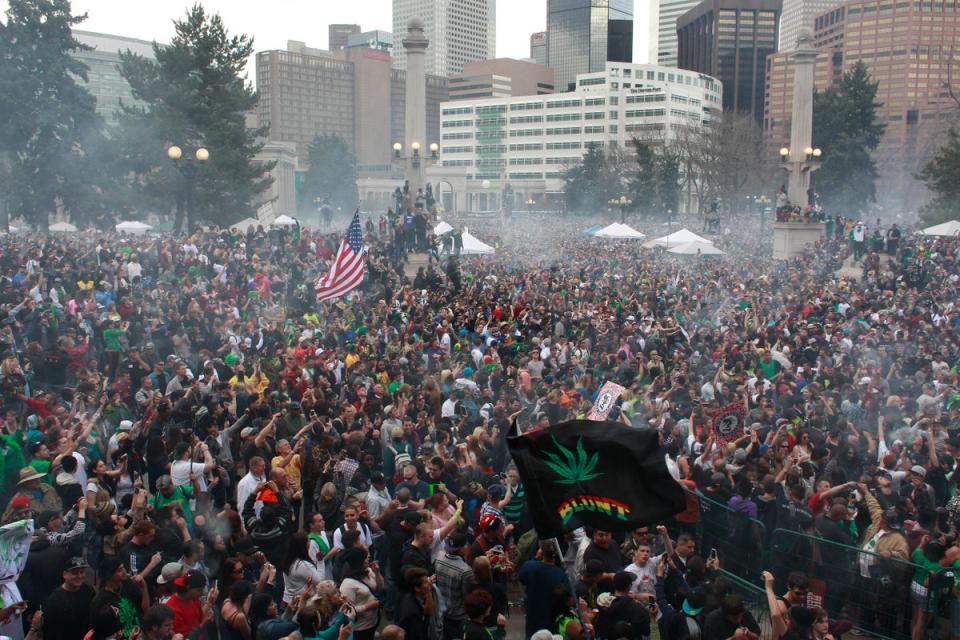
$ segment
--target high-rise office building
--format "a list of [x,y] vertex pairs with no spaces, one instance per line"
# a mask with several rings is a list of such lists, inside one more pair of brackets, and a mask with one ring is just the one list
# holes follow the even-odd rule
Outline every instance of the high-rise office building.
[[577,74],[603,71],[607,61],[632,63],[633,53],[633,0],[547,0],[547,65],[554,69],[556,91],[569,91],[575,88]]
[[780,23],[778,52],[784,52],[791,51],[795,49],[800,30],[803,26],[813,31],[814,25],[814,19],[821,14],[826,12],[838,5],[841,0],[783,0],[783,8]]
[[368,48],[387,52],[391,53],[394,47],[393,37],[392,33],[380,30],[374,30],[351,35],[347,39],[346,48]]
[[[348,47],[333,54],[292,42],[295,51],[260,51],[256,58],[256,72],[259,100],[257,108],[258,125],[269,127],[269,140],[295,143],[298,158],[303,164],[309,143],[319,134],[336,134],[354,149],[360,173],[389,170],[392,141],[404,140],[405,73],[392,68],[392,59],[388,52],[368,48]],[[448,99],[447,78],[427,75],[427,143],[439,140],[439,104]]]
[[330,24],[328,27],[328,47],[330,51],[335,51],[347,47],[349,36],[360,33],[361,29],[360,25],[354,24]]
[[[393,0],[393,34],[405,34],[410,20],[416,16],[424,22],[424,33],[429,42],[425,60],[426,71],[428,75],[448,76],[462,72],[464,64],[469,61],[489,59],[495,57],[496,41],[496,0]],[[394,50],[394,68],[401,70],[406,70],[406,52],[398,43]]]
[[526,61],[506,58],[466,63],[462,74],[451,76],[449,80],[449,97],[451,101],[468,99],[473,100],[491,97],[506,97],[518,95],[541,95],[553,93],[553,70],[546,66]]
[[[700,0],[651,0],[651,31],[656,25],[656,56],[649,59],[650,64],[654,63],[664,66],[677,66],[677,20],[685,13],[699,4]],[[650,51],[653,53],[653,46]]]
[[[509,183],[513,189],[518,209],[530,197],[541,207],[563,192],[565,172],[580,161],[587,150],[594,146],[605,148],[619,147],[629,153],[633,137],[656,144],[673,139],[678,133],[714,120],[721,115],[722,87],[717,80],[703,74],[658,66],[608,62],[602,71],[578,75],[575,91],[551,95],[529,95],[446,102],[442,105],[440,165],[446,172],[457,195],[459,210],[485,210],[489,205],[489,193],[498,193]],[[482,180],[490,180],[489,188],[479,189]]]
[[[913,176],[942,144],[946,129],[957,123],[956,105],[946,89],[956,75],[954,47],[960,36],[960,7],[955,3],[903,2],[848,0],[814,19],[814,45],[819,51],[815,68],[815,88],[823,91],[835,83],[859,61],[865,63],[872,82],[877,82],[877,119],[887,127],[875,155],[880,178],[877,182],[877,201],[899,212],[913,210],[925,196],[923,187]],[[767,71],[769,81],[765,111],[764,129],[772,147],[785,146],[789,139],[793,81],[793,68],[787,53],[768,58]]]
[[679,68],[693,70],[716,77],[723,83],[723,109],[750,113],[761,123],[763,119],[766,58],[776,52],[778,27],[782,0],[705,0],[677,20]]
[[532,33],[530,39],[530,58],[538,64],[547,65],[547,31]]
[[71,56],[87,65],[89,69],[86,87],[96,100],[96,110],[108,124],[115,122],[115,114],[120,108],[121,99],[125,105],[138,104],[132,96],[131,87],[119,71],[120,51],[130,51],[149,59],[155,59],[151,42],[120,36],[74,30],[73,35],[76,40],[92,48],[91,50],[80,50],[71,52]]

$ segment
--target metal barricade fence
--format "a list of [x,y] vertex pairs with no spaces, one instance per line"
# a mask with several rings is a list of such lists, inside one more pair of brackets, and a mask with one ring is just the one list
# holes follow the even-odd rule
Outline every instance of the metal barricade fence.
[[724,577],[732,586],[731,592],[742,596],[746,608],[758,624],[760,628],[760,636],[762,640],[772,639],[773,626],[764,586],[758,586],[753,582],[722,568],[716,574]]
[[[737,592],[742,594],[759,623],[762,616],[766,623],[764,639],[770,637],[766,632],[772,630],[761,573],[769,570],[775,577],[778,596],[787,592],[787,577],[794,571],[801,571],[810,579],[809,606],[820,606],[827,610],[832,620],[849,620],[855,630],[867,635],[890,640],[910,640],[914,606],[911,594],[911,580],[923,568],[912,562],[893,559],[794,530],[778,529],[768,532],[763,523],[697,491],[687,491],[699,501],[699,519],[696,526],[697,550],[706,559],[715,548],[721,563],[721,573],[733,582]],[[931,576],[923,608],[932,613],[922,638],[939,639],[941,630],[950,628],[951,615],[960,615],[953,582],[960,584],[960,572],[947,571]]]
[[690,492],[699,502],[700,515],[697,526],[697,547],[705,559],[714,548],[723,562],[723,567],[730,572],[749,580],[758,579],[763,568],[763,554],[768,531],[763,523],[731,508],[699,492]]

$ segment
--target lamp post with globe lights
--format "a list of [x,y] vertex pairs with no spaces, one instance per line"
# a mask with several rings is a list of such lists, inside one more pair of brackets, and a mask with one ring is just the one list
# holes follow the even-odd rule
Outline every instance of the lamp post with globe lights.
[[183,148],[177,145],[170,145],[166,151],[167,156],[178,170],[183,178],[183,188],[180,200],[183,206],[178,206],[174,229],[179,232],[185,218],[188,232],[192,229],[194,223],[193,200],[195,183],[200,166],[208,161],[210,157],[210,151],[202,146],[197,147],[192,154],[185,154]]
[[626,196],[624,194],[618,198],[613,198],[608,201],[608,204],[612,207],[619,207],[621,212],[621,223],[625,223],[625,216],[627,208],[633,204],[632,200]]
[[412,193],[416,194],[418,190],[424,188],[424,175],[425,165],[436,163],[439,158],[439,145],[435,142],[429,145],[429,155],[425,157],[422,151],[422,145],[419,141],[415,140],[409,144],[409,152],[405,153],[404,144],[398,141],[393,143],[392,147],[395,159],[404,161],[405,168],[404,176]]

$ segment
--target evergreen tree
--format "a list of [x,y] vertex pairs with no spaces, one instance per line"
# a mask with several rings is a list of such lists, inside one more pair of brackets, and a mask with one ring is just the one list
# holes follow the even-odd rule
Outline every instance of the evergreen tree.
[[[135,97],[145,103],[143,107],[123,106],[120,121],[127,162],[136,175],[134,181],[143,196],[167,211],[173,199],[177,215],[174,227],[179,231],[186,213],[188,229],[199,220],[224,225],[254,215],[255,199],[271,185],[272,179],[268,174],[275,163],[259,163],[253,159],[263,146],[256,139],[267,134],[265,129],[247,130],[244,115],[256,106],[257,96],[242,72],[253,50],[253,39],[245,35],[230,37],[219,15],[208,15],[200,4],[195,4],[183,19],[174,22],[175,35],[170,45],[154,45],[155,61],[127,52],[122,55],[121,72],[130,84]],[[165,154],[171,144],[183,148],[183,157],[176,166]],[[194,151],[201,147],[209,150],[209,159],[203,162],[194,160]]]
[[948,133],[947,141],[936,153],[932,159],[926,163],[917,177],[924,182],[933,195],[932,200],[921,209],[921,218],[926,224],[931,225],[960,218],[960,133],[955,128],[951,128]]
[[[862,212],[875,198],[876,164],[871,155],[879,143],[886,127],[877,120],[877,111],[881,104],[876,101],[878,83],[871,81],[866,67],[861,61],[844,73],[838,85],[814,94],[813,143],[823,151],[822,167],[814,174],[814,182],[827,208],[847,215]],[[793,201],[805,201],[806,194],[789,194]]]
[[317,198],[328,198],[330,205],[334,210],[353,211],[357,205],[357,174],[355,158],[350,148],[340,136],[334,134],[316,135],[308,148],[308,170],[304,177],[303,190],[305,204],[311,203]]
[[622,172],[618,159],[605,153],[602,144],[590,144],[580,162],[569,169],[565,175],[564,199],[567,211],[584,212],[595,212],[606,209],[608,200],[612,198],[624,195]]
[[636,151],[636,171],[630,179],[630,194],[635,206],[639,211],[644,212],[656,211],[657,207],[658,177],[658,157],[650,145],[634,137],[632,143]]
[[86,16],[72,16],[69,0],[9,0],[5,22],[0,22],[0,140],[0,185],[10,214],[23,216],[29,223],[44,231],[48,227],[49,216],[61,208],[70,214],[80,202],[97,196],[97,180],[80,178],[96,163],[85,144],[103,124],[95,111],[95,100],[80,82],[87,79],[87,66],[70,56],[70,52],[87,49],[72,37],[71,28],[84,20]]
[[663,153],[658,156],[655,163],[656,177],[656,209],[661,214],[670,210],[676,213],[679,209],[679,201],[681,181],[680,164],[679,158],[674,155]]

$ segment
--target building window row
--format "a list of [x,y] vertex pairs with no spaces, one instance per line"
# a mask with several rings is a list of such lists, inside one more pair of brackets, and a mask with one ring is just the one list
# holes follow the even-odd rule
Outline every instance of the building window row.
[[510,165],[539,165],[543,164],[543,159],[535,157],[523,157],[519,158],[511,158],[509,162]]
[[581,142],[548,142],[544,145],[546,150],[577,150],[581,149]]
[[474,148],[471,146],[446,146],[442,148],[442,153],[472,153]]
[[506,112],[506,105],[501,104],[497,105],[477,106],[476,109],[476,115],[487,114],[493,114],[502,113]]
[[442,122],[442,128],[452,128],[469,127],[473,125],[473,120],[449,120]]
[[444,160],[441,162],[441,166],[450,167],[456,167],[473,166],[473,160]]
[[662,108],[657,109],[649,109],[627,110],[625,114],[626,118],[649,117],[661,117],[666,115],[666,110]]
[[580,99],[569,99],[565,100],[549,101],[545,104],[547,108],[561,108],[580,107],[582,102]]
[[543,135],[543,129],[520,129],[516,130],[511,130],[509,133],[510,137],[525,137],[538,136]]
[[535,172],[517,172],[515,173],[510,173],[509,176],[510,179],[543,179],[543,173]]
[[460,133],[446,133],[442,134],[441,139],[444,140],[458,140],[473,139],[473,132],[462,132]]
[[541,109],[545,106],[543,102],[529,102],[527,103],[515,103],[510,105],[510,110],[513,111],[526,110]]
[[589,134],[602,133],[604,132],[604,125],[595,126],[585,126],[583,130],[585,134]]
[[442,110],[442,115],[456,115],[473,114],[473,107],[458,107],[456,108],[446,108]]
[[508,149],[512,152],[521,151],[540,151],[544,148],[542,143],[521,143],[519,144],[510,144]]
[[583,101],[585,106],[599,106],[605,104],[605,98],[587,98]]
[[561,127],[559,128],[548,128],[544,131],[546,135],[578,135],[582,132],[580,127]]
[[526,116],[515,116],[510,118],[510,125],[519,124],[539,123],[543,122],[543,115],[528,115]]
[[602,120],[605,116],[604,112],[588,112],[584,114],[584,120]]
[[572,121],[578,121],[581,119],[581,115],[578,113],[565,113],[563,114],[549,114],[546,118],[547,122]]
[[665,94],[661,93],[654,94],[632,95],[626,97],[626,104],[632,104],[650,102],[662,102],[666,100]]

